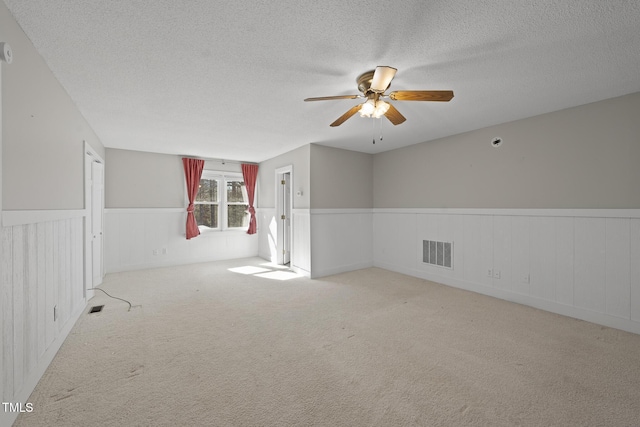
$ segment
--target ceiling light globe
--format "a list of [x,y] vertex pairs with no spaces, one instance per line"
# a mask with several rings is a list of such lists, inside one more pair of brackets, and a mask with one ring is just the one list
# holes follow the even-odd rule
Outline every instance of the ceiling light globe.
[[377,101],[376,106],[372,115],[376,118],[380,118],[382,116],[389,110],[390,106],[390,104],[386,102],[382,101]]
[[362,118],[363,117],[371,117],[371,116],[375,111],[375,107],[374,103],[370,100],[365,103],[362,106],[359,111]]

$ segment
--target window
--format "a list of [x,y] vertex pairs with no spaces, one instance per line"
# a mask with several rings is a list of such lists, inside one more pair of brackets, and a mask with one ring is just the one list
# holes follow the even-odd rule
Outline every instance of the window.
[[199,190],[194,203],[195,207],[194,214],[197,222],[201,230],[222,230],[247,228],[249,224],[248,199],[246,188],[241,174],[222,173],[204,170],[201,178]]
[[218,189],[220,180],[213,177],[204,177],[205,173],[203,170],[203,175],[200,181],[198,192],[196,196],[194,214],[196,221],[199,226],[204,226],[208,228],[217,229],[219,226],[219,193]]
[[225,179],[226,189],[226,216],[227,228],[245,228],[249,225],[248,202],[247,203],[248,198],[245,185],[242,178],[237,178],[233,179]]

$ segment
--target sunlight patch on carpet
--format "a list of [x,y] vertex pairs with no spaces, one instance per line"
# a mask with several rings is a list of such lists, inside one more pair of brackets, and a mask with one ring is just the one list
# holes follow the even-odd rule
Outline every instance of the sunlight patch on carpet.
[[272,269],[287,270],[289,267],[286,265],[282,265],[271,262],[269,262],[260,264],[261,265],[269,268]]
[[278,280],[282,281],[302,277],[302,275],[289,270],[287,266],[267,263],[261,264],[272,268],[268,268],[246,265],[248,266],[229,268],[228,271],[235,273],[247,275],[252,275],[256,277],[273,280]]
[[263,273],[271,271],[270,269],[253,266],[245,266],[241,267],[229,268],[228,271],[247,275],[251,275],[259,273]]
[[254,276],[258,277],[275,280],[280,280],[282,281],[302,277],[301,275],[290,271],[272,271],[272,272],[257,274]]

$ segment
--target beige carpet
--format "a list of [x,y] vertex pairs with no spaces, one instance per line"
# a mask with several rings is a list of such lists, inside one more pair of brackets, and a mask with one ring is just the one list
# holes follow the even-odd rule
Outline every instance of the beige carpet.
[[311,280],[273,269],[258,258],[107,275],[102,289],[134,303],[130,312],[127,304],[98,293],[89,305],[106,304],[101,314],[83,314],[30,398],[35,411],[20,415],[15,426],[476,426],[640,426],[640,336],[557,315],[374,268]]

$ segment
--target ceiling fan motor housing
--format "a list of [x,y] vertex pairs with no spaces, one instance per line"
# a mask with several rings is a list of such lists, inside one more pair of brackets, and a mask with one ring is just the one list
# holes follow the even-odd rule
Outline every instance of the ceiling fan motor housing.
[[373,79],[374,71],[375,70],[370,70],[360,75],[356,80],[358,87],[358,88],[362,93],[366,95],[370,90],[371,84]]

